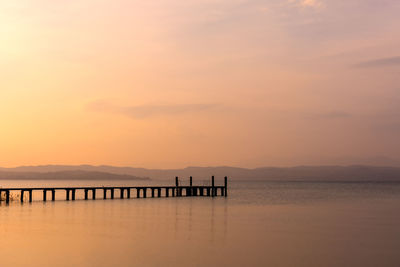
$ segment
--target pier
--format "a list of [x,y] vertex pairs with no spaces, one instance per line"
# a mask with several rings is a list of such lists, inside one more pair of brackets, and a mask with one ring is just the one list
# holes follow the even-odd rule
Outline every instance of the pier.
[[[110,186],[104,187],[100,186],[90,187],[46,187],[24,188],[0,188],[0,197],[5,193],[5,199],[6,204],[10,204],[11,192],[20,192],[20,202],[24,202],[26,195],[29,202],[33,202],[33,192],[36,191],[42,192],[42,201],[47,201],[48,193],[51,193],[51,201],[56,201],[56,193],[62,193],[64,196],[66,201],[72,201],[76,200],[76,195],[77,191],[84,191],[84,200],[107,199],[115,199],[115,192],[119,191],[119,199],[129,198],[166,197],[211,197],[222,196],[226,197],[228,194],[228,181],[227,177],[224,177],[224,184],[219,186],[215,186],[215,179],[212,175],[211,181],[211,185],[193,185],[192,175],[189,179],[189,185],[180,185],[180,181],[178,177],[175,178],[175,186]],[[101,198],[96,197],[96,192],[103,192],[103,194]]]

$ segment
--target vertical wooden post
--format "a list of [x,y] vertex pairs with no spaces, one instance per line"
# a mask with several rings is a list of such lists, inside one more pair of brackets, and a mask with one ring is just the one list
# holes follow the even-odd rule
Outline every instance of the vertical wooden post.
[[111,199],[114,199],[114,188],[109,189],[111,190]]
[[169,197],[169,188],[165,188],[166,192],[165,190],[165,196],[168,197]]
[[105,187],[103,190],[103,199],[107,199],[107,190]]
[[47,200],[47,190],[43,190],[43,201],[46,202]]
[[92,197],[94,201],[96,198],[96,189],[93,189],[92,192]]
[[190,188],[190,196],[193,196],[193,190],[195,190],[191,187],[193,187],[193,179],[191,175],[190,177],[190,184],[189,182]]
[[55,191],[56,190],[52,189],[52,201],[55,201]]
[[33,191],[31,190],[27,191],[29,192],[29,202],[32,202],[33,198]]
[[146,198],[147,196],[147,188],[143,188],[143,198]]
[[176,185],[176,196],[179,196],[179,188],[178,190],[179,186],[179,179],[176,175],[176,181],[175,179]]
[[66,189],[66,200],[69,201],[70,199],[70,193],[69,195],[70,190],[68,189]]
[[161,197],[161,188],[158,188],[158,197]]
[[131,193],[131,188],[127,188],[127,198],[130,199],[131,195],[130,197]]
[[175,189],[176,188],[172,188],[172,197],[175,197],[176,194]]
[[224,196],[227,197],[228,193],[228,187],[227,189],[228,183],[227,176],[225,176],[224,179]]
[[21,191],[20,199],[21,203],[24,202],[24,192],[26,191],[22,190]]
[[151,188],[151,197],[154,197],[154,188]]
[[213,198],[215,195],[215,178],[216,177],[212,176],[212,187],[211,192],[212,190],[211,194]]
[[87,199],[88,201],[88,189],[84,189],[84,193],[85,197],[84,195],[86,201]]
[[124,197],[124,188],[120,188],[120,198],[123,199]]
[[6,204],[9,204],[10,200],[10,190],[6,190]]
[[137,198],[140,198],[140,188],[136,188],[137,192]]
[[75,200],[76,190],[77,189],[73,189],[71,190],[72,192],[72,200]]

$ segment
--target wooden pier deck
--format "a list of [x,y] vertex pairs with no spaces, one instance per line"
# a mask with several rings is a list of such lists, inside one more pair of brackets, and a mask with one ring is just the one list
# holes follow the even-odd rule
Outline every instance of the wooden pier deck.
[[61,191],[65,193],[65,201],[76,200],[77,191],[84,191],[84,200],[96,200],[96,191],[102,191],[103,194],[101,199],[115,199],[115,191],[119,191],[119,199],[127,198],[166,197],[197,197],[195,196],[203,197],[228,196],[227,177],[224,177],[224,185],[220,186],[216,186],[214,176],[212,176],[210,186],[193,185],[193,180],[191,176],[189,186],[183,186],[179,185],[179,178],[176,176],[175,186],[109,186],[105,187],[101,186],[87,187],[44,187],[22,188],[0,188],[0,196],[5,192],[5,200],[6,204],[10,204],[11,194],[12,191],[20,192],[20,201],[24,202],[25,193],[28,193],[28,201],[33,202],[33,191],[42,191],[43,201],[47,201],[47,196],[50,191],[51,195],[51,201],[56,201],[56,192]]

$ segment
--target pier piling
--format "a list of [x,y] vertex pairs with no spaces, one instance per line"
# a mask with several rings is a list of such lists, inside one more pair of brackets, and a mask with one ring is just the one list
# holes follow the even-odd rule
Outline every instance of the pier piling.
[[227,187],[228,185],[227,176],[225,176],[224,179],[224,196],[227,197],[228,193]]
[[215,189],[215,178],[216,177],[212,176],[212,185],[211,192],[212,190],[211,194],[213,198],[216,194]]

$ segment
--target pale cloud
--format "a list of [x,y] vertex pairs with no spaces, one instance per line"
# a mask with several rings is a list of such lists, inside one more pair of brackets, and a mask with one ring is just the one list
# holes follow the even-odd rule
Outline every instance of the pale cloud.
[[355,65],[356,67],[363,68],[383,67],[388,66],[400,66],[400,56],[394,56],[396,57],[380,58],[371,60],[363,62],[360,63]]
[[289,3],[295,5],[299,6],[300,7],[307,7],[318,8],[322,6],[322,2],[319,0],[289,0]]
[[136,119],[143,119],[152,117],[165,116],[170,116],[189,113],[193,113],[208,110],[216,107],[216,104],[187,104],[165,105],[139,105],[125,106],[117,105],[106,102],[97,101],[88,104],[87,108],[91,111],[110,113],[120,114]]

